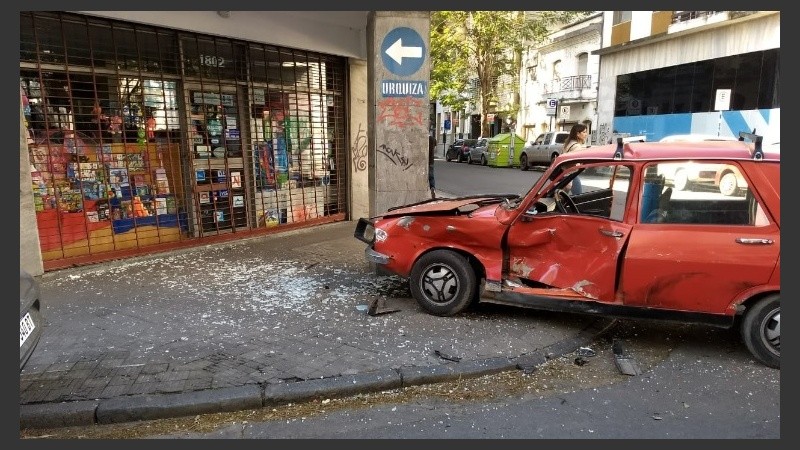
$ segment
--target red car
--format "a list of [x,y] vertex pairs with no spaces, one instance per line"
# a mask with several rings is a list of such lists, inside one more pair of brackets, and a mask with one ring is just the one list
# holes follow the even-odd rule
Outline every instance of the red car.
[[[498,303],[548,310],[679,321],[740,328],[745,345],[756,359],[769,367],[780,367],[780,153],[763,152],[760,136],[742,133],[743,141],[645,143],[621,142],[561,155],[525,195],[494,194],[447,199],[435,199],[394,208],[378,217],[359,219],[354,236],[367,243],[366,258],[385,272],[408,278],[413,296],[428,313],[444,316],[460,313],[477,301]],[[675,191],[659,173],[659,165],[691,161],[737,170],[746,180],[742,196],[727,196],[714,189],[702,192]],[[569,188],[578,184],[582,187],[571,194]]]

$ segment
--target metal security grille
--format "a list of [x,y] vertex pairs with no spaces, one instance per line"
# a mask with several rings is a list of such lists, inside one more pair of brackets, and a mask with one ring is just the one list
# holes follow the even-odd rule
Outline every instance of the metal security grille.
[[237,232],[257,233],[271,227],[342,218],[346,208],[345,59],[339,57],[66,13],[24,12],[20,14],[20,87],[27,130],[38,228],[46,269],[49,261],[83,258],[89,261],[145,252],[155,248]]

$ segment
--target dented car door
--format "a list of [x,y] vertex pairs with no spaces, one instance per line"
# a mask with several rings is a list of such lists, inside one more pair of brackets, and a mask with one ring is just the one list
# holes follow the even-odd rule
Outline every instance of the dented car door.
[[[591,177],[586,170],[581,176],[584,189],[592,189],[607,196],[610,191],[616,198],[611,200],[621,204],[621,208],[590,209],[565,212],[556,208],[546,211],[537,211],[533,208],[523,214],[510,226],[507,238],[509,278],[518,279],[522,284],[544,290],[543,295],[561,295],[605,302],[614,302],[618,262],[630,234],[631,226],[623,222],[625,200],[629,191],[628,181],[614,183],[614,178],[620,175],[610,164],[606,170],[593,172]],[[567,173],[542,190],[544,200],[552,199],[557,188],[564,184]],[[626,168],[626,175],[631,172]]]

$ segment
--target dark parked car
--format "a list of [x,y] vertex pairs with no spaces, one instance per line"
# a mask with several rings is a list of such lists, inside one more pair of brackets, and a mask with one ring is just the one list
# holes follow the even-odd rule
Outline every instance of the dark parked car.
[[[460,313],[478,301],[556,311],[661,320],[669,319],[737,329],[754,358],[767,366],[780,368],[781,224],[780,153],[762,148],[760,136],[742,133],[754,142],[641,142],[600,146],[560,155],[526,194],[490,194],[430,200],[392,208],[379,216],[359,219],[354,236],[368,244],[364,256],[381,268],[380,273],[392,273],[408,279],[412,295],[423,309],[434,315],[449,316]],[[747,180],[742,196],[730,197],[714,191],[698,192],[675,191],[660,174],[660,165],[693,162],[735,169]],[[570,193],[568,185],[580,175],[582,193]]]
[[469,153],[471,148],[475,146],[479,139],[458,139],[449,147],[446,153],[445,158],[447,162],[454,160],[457,162],[467,162],[469,159]]
[[39,341],[42,334],[43,326],[43,320],[41,314],[40,292],[38,283],[35,278],[21,268],[20,271],[20,371],[22,369],[30,357]]
[[446,161],[450,162],[454,159],[456,159],[461,151],[461,146],[462,148],[464,139],[455,139],[447,148],[445,153],[445,157]]

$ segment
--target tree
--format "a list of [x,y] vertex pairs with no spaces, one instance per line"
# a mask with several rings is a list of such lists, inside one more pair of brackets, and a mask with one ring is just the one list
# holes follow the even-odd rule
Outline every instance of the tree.
[[[490,104],[498,99],[498,80],[504,78],[513,80],[511,85],[518,86],[522,52],[526,46],[536,46],[542,43],[554,26],[567,23],[585,15],[589,11],[433,11],[431,15],[431,81],[430,94],[432,99],[437,99],[444,105],[456,110],[463,110],[468,99],[464,94],[470,91],[470,79],[477,79],[477,92],[482,114],[481,121],[482,125],[481,136],[489,135],[489,126],[486,121],[486,115],[490,110]],[[519,108],[519,93],[517,89],[509,113],[514,116]]]

